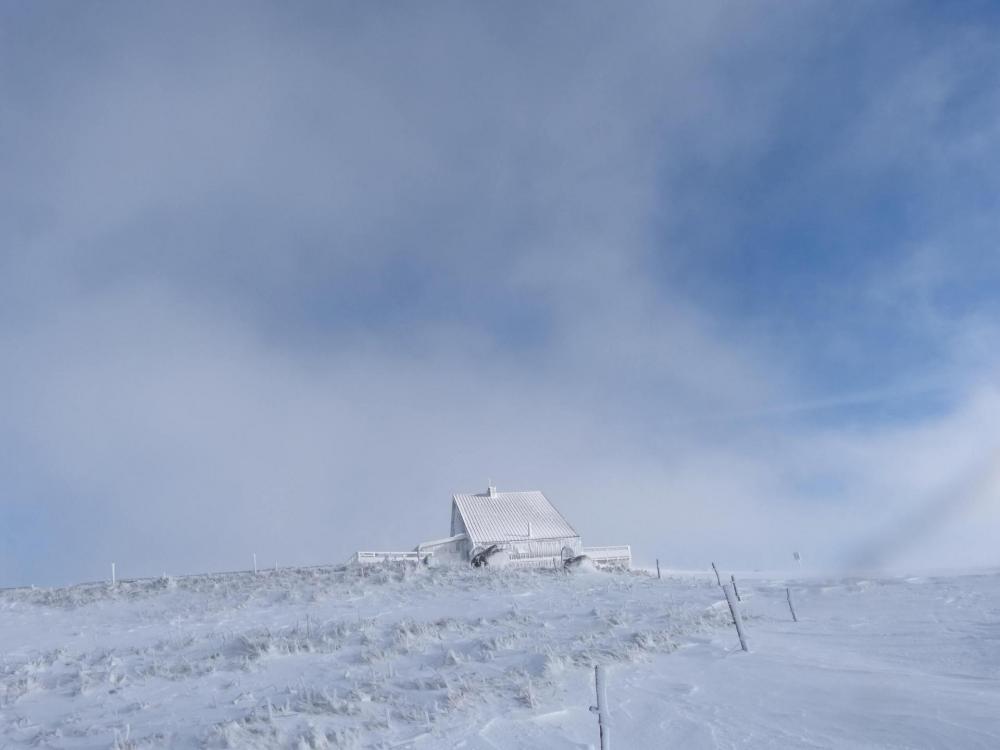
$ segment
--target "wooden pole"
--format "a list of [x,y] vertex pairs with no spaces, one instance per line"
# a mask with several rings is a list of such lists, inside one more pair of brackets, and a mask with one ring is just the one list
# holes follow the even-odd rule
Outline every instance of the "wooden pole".
[[741,647],[743,651],[748,651],[748,648],[743,626],[739,603],[736,598],[732,588],[728,583],[723,588],[734,621]]
[[715,563],[713,561],[712,563],[712,567],[715,573],[717,578],[717,582],[719,586],[722,586],[721,581],[718,570]]
[[610,731],[610,713],[608,707],[605,674],[605,668],[600,665],[595,666],[595,684],[597,699],[597,706],[590,706],[590,710],[598,715],[600,738],[600,750],[611,750]]
[[786,592],[788,605],[794,622],[798,622],[796,613],[794,607],[790,590],[791,589],[786,587]]
[[656,559],[657,576],[659,580],[660,578],[661,580],[661,575],[660,564],[658,559]]
[[734,574],[731,574],[731,580],[735,595],[736,595],[737,601],[741,602],[742,600],[736,583]]

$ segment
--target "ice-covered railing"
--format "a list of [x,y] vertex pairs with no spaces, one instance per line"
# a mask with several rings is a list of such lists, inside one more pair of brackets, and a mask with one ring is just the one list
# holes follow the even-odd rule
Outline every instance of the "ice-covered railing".
[[386,562],[406,562],[419,563],[433,553],[410,551],[404,552],[388,551],[384,552],[374,551],[358,551],[352,557],[349,562],[360,564],[376,564]]
[[631,563],[631,552],[630,545],[621,545],[617,546],[584,547],[582,551],[584,555],[588,556],[595,564],[605,566],[626,567],[630,567]]

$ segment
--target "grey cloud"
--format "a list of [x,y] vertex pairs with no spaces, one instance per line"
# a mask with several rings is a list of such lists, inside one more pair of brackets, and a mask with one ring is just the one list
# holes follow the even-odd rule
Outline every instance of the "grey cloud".
[[[0,223],[0,386],[9,397],[0,407],[6,430],[0,442],[19,478],[1,489],[6,524],[46,537],[36,545],[6,540],[4,583],[63,581],[102,575],[109,559],[138,574],[236,567],[252,552],[285,563],[335,562],[358,546],[406,546],[445,529],[448,494],[494,479],[503,486],[544,488],[593,541],[633,542],[639,558],[669,557],[680,564],[701,564],[723,544],[739,565],[780,565],[794,545],[834,561],[855,534],[908,508],[905,492],[882,504],[871,523],[842,513],[905,472],[909,433],[883,429],[861,437],[765,417],[814,400],[782,351],[715,312],[671,274],[688,249],[665,240],[688,206],[679,164],[722,165],[766,150],[781,114],[782,96],[828,7],[782,5],[632,6],[629,14],[595,5],[505,10],[500,6],[430,5],[355,9],[317,5],[108,5],[14,15],[21,39],[3,57],[0,198],[9,209]],[[798,487],[813,474],[841,476],[848,489],[832,502],[803,502]],[[942,418],[925,428],[951,439],[984,426]],[[968,444],[958,441],[948,468],[960,473]],[[869,448],[891,466],[885,477],[865,458]]]

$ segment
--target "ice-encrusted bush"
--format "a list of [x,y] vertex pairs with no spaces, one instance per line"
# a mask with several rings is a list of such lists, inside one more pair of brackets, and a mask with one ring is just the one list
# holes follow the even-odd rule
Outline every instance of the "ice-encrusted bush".
[[228,656],[247,663],[252,662],[271,652],[273,644],[273,637],[268,633],[256,635],[241,634],[230,640],[227,644],[226,652]]
[[203,746],[207,748],[244,748],[248,750],[272,750],[277,748],[291,750],[323,750],[327,748],[354,748],[358,746],[360,731],[355,727],[321,727],[308,720],[294,721],[289,727],[270,716],[251,714],[241,719],[222,722],[212,727],[203,740]]
[[338,698],[330,693],[325,689],[307,689],[297,695],[293,703],[294,710],[303,713],[340,715],[345,716],[357,716],[362,712],[358,702]]
[[3,692],[0,696],[0,708],[6,708],[12,705],[25,695],[42,688],[42,682],[35,674],[23,674],[6,679],[3,686]]
[[632,634],[631,639],[632,643],[639,649],[643,651],[654,652],[669,652],[674,651],[678,647],[672,633],[660,630],[662,631],[639,631]]

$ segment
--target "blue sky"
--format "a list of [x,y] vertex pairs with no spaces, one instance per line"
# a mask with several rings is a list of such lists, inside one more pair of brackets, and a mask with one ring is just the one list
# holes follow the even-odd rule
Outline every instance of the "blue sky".
[[437,3],[424,5],[0,3],[0,388],[0,586],[100,578],[111,560],[136,575],[241,567],[253,552],[289,564],[337,561],[358,547],[407,547],[445,532],[450,494],[484,486],[545,489],[591,543],[633,543],[637,557],[690,566],[725,557],[732,568],[780,566],[796,548],[816,564],[996,565],[998,432],[1000,15],[991,3],[804,3],[578,4]]

